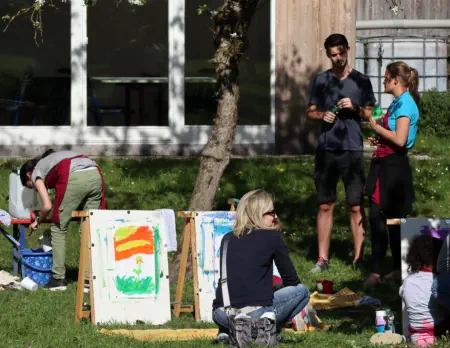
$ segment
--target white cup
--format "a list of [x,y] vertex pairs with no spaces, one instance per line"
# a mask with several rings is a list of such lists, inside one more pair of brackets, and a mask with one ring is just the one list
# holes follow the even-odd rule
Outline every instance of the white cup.
[[42,245],[42,248],[44,252],[48,252],[52,250],[52,247],[47,245]]
[[386,315],[386,311],[384,310],[377,310],[376,313],[376,317],[380,316],[381,317],[385,317]]
[[22,288],[23,288],[30,291],[35,291],[38,289],[38,285],[31,279],[28,277],[27,277],[23,279],[20,284]]

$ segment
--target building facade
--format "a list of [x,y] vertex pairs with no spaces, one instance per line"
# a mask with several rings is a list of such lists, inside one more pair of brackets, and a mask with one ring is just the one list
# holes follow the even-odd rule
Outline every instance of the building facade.
[[[207,4],[211,9],[219,6],[223,0],[148,0],[146,6],[138,7],[128,5],[125,1],[116,9],[116,0],[101,0],[93,7],[86,7],[81,0],[57,3],[57,7],[44,10],[44,42],[35,43],[33,29],[27,17],[16,19],[0,37],[0,42],[5,49],[0,58],[0,155],[27,156],[38,154],[47,148],[70,148],[91,155],[181,155],[198,154],[209,139],[216,111],[214,67],[209,61],[214,54],[212,29],[213,23],[209,16],[197,14],[198,5]],[[350,62],[354,65],[357,48],[356,36],[368,34],[357,29],[357,20],[377,19],[388,10],[375,11],[374,7],[387,6],[385,1],[329,0],[261,0],[249,32],[249,46],[240,68],[241,99],[234,152],[244,154],[267,153],[306,153],[314,151],[318,132],[318,125],[305,117],[309,84],[316,73],[330,66],[322,45],[326,37],[333,32],[345,33],[350,43]],[[0,14],[14,14],[30,1],[17,0],[0,3]],[[441,6],[439,13],[449,11],[445,1],[429,0]],[[365,53],[358,57],[364,69]]]

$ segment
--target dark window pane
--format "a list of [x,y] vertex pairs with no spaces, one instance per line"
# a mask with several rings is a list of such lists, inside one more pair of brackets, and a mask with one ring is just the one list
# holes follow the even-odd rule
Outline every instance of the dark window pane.
[[[43,13],[44,29],[44,40],[42,44],[38,39],[39,47],[34,40],[34,32],[28,13],[15,19],[6,32],[0,34],[0,44],[3,49],[0,55],[0,125],[34,125],[38,126],[59,125],[70,125],[70,3],[58,3],[57,9],[48,6]],[[34,0],[26,1],[0,1],[0,16],[15,14],[21,9],[32,5]]]
[[[195,0],[186,2],[186,61],[185,74],[192,81],[186,81],[185,88],[185,125],[212,125],[216,112],[216,102],[214,98],[215,87],[213,83],[203,80],[197,83],[195,77],[210,77],[214,79],[215,74],[213,65],[208,61],[214,56],[213,33],[212,35],[213,22],[207,14],[197,15],[198,6],[205,4],[214,9],[224,3],[219,0]],[[271,100],[270,92],[270,0],[262,0],[252,22],[249,33],[249,46],[240,65],[240,78],[241,96],[239,110],[238,125],[270,125]]]
[[103,0],[97,2],[96,6],[88,9],[88,34],[89,38],[88,57],[88,126],[148,126],[152,125],[163,126],[168,126],[168,0],[149,1],[143,6],[136,6],[130,5],[124,0],[116,10],[116,0]]

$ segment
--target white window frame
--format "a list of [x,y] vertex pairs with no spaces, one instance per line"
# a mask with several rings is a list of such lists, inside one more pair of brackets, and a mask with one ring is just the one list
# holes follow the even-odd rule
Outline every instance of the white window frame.
[[[81,0],[72,0],[71,5],[71,69],[72,73],[71,86],[71,117],[70,126],[7,126],[1,127],[0,146],[18,146],[23,147],[38,146],[73,146],[86,147],[102,145],[109,146],[156,144],[175,145],[202,145],[206,143],[212,130],[212,126],[185,126],[184,100],[185,32],[181,29],[185,27],[185,0],[169,0],[169,29],[169,126],[139,126],[135,127],[87,126],[87,46],[88,42],[87,29],[87,8]],[[237,126],[235,144],[257,144],[270,145],[275,144],[275,50],[276,0],[271,0],[271,21],[270,25],[271,57],[270,67],[271,71],[271,106],[270,125],[257,125]],[[180,25],[171,25],[171,23],[180,23]],[[173,21],[178,17],[179,21]]]

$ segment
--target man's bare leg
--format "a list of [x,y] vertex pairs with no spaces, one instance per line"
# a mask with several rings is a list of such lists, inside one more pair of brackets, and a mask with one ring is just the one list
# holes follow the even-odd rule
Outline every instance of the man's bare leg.
[[365,228],[366,223],[365,222],[365,215],[364,208],[359,205],[351,207],[350,221],[354,242],[354,261],[362,260],[364,250]]
[[325,260],[329,260],[329,253],[331,236],[333,224],[333,217],[334,203],[328,203],[320,205],[319,210],[317,217],[318,245],[319,243],[319,257]]

